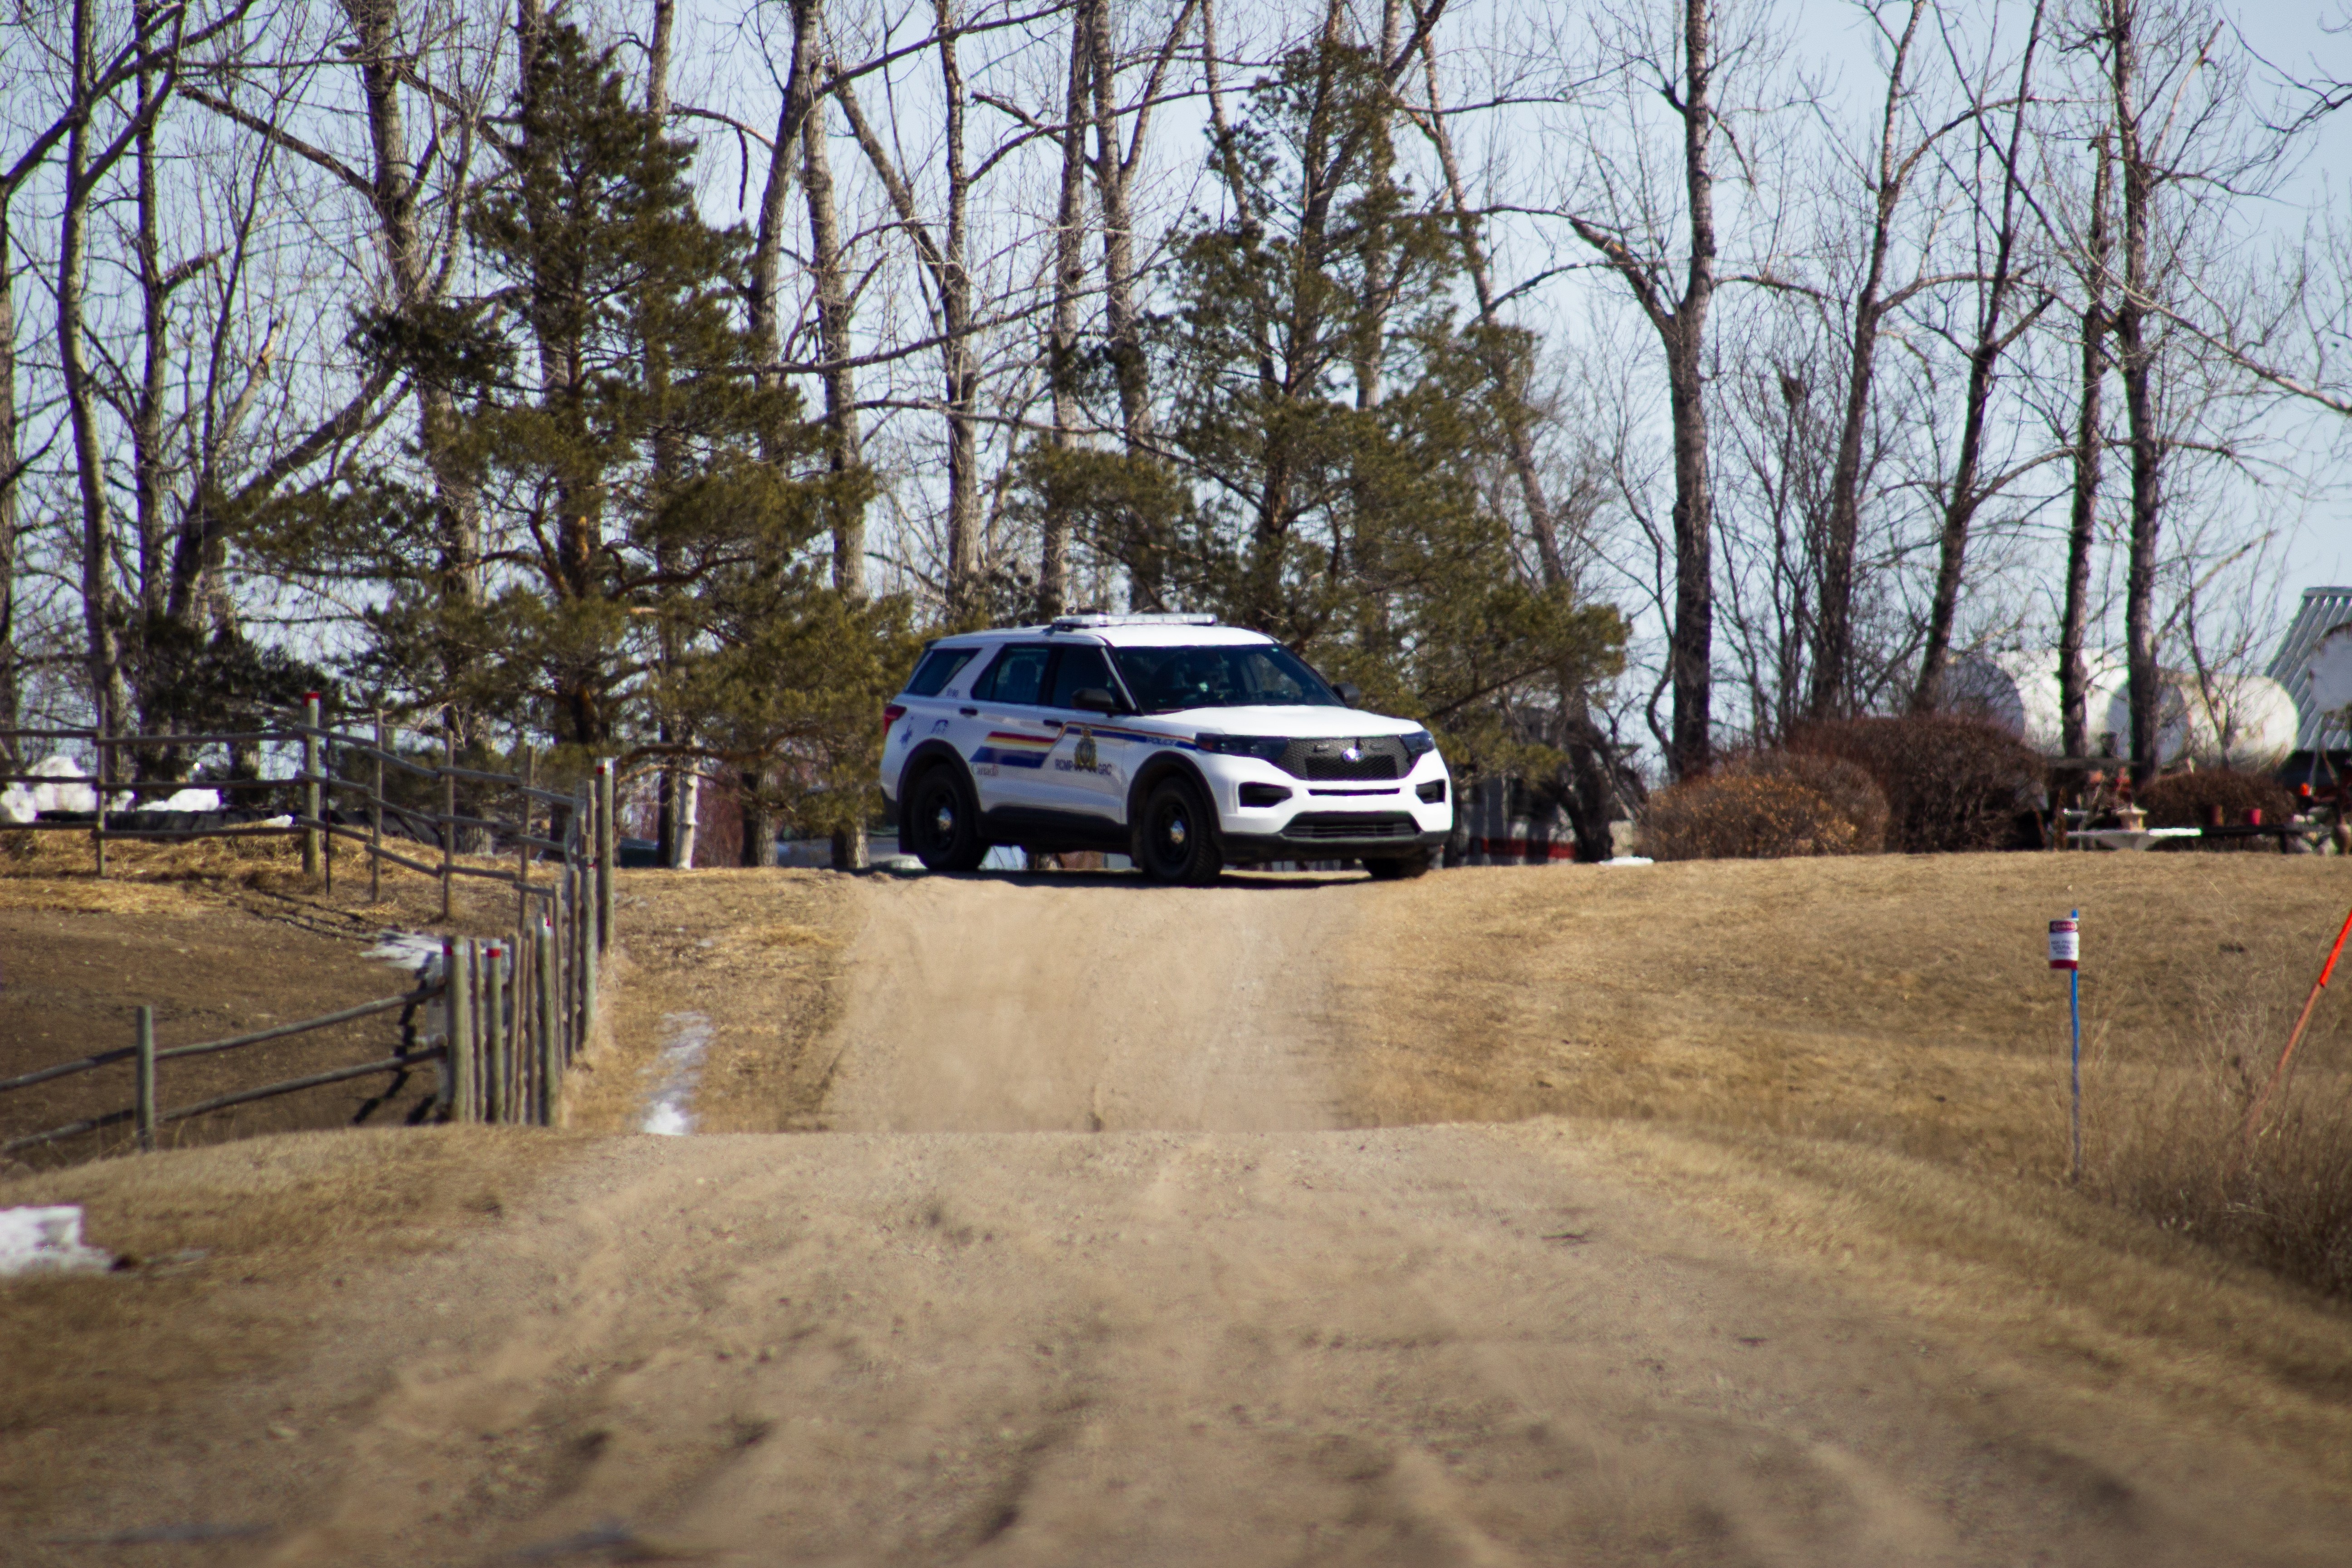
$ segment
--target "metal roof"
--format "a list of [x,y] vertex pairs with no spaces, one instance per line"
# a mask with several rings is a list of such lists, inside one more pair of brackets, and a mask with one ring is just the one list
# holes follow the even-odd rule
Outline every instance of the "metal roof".
[[2311,700],[2309,663],[2320,639],[2336,627],[2352,623],[2352,585],[2305,588],[2299,609],[2264,673],[2285,688],[2295,702],[2298,717],[2297,749],[2316,750],[2324,741],[2332,747],[2352,742],[2352,733],[2340,724],[2327,725],[2327,716],[2315,709]]

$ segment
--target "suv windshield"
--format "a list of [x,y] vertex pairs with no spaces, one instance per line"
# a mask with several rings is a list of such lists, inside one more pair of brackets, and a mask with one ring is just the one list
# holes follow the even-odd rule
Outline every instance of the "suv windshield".
[[1113,656],[1141,711],[1157,712],[1199,708],[1252,706],[1343,706],[1339,698],[1302,660],[1276,644],[1120,647]]

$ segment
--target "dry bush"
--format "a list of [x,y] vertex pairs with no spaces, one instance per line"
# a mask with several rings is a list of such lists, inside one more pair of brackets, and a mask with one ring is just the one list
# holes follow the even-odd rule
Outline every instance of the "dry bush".
[[2306,1037],[2292,1077],[2271,1101],[2251,1142],[2243,1137],[2246,1113],[2266,1080],[2290,1027],[2294,1008],[2279,999],[2302,994],[2290,976],[2278,973],[2204,1005],[2168,1060],[2100,1073],[2086,1087],[2086,1184],[2095,1195],[2172,1230],[2330,1296],[2352,1299],[2352,1121],[2345,1065],[2328,1060],[2323,1040]]
[[1885,793],[1890,813],[1886,847],[1905,854],[1999,849],[2011,843],[2021,813],[2036,808],[2047,772],[2042,756],[1996,725],[1979,719],[1945,714],[1821,721],[1803,725],[1790,738],[1790,750],[1842,759],[1865,771]]
[[1890,811],[1886,795],[1867,772],[1848,761],[1818,753],[1775,750],[1754,752],[1731,762],[1719,771],[1738,776],[1776,779],[1800,785],[1823,797],[1853,828],[1853,842],[1843,853],[1876,854],[1884,848]]
[[[2219,769],[2175,773],[2154,781],[2141,793],[2140,802],[2152,826],[2205,826],[2209,807],[2220,806],[2224,824],[2244,824],[2251,810],[2260,809],[2265,823],[2284,823],[2293,816],[2295,802],[2286,787],[2266,774]],[[2198,845],[2200,849],[2275,852],[2277,845],[2265,837],[2208,840]]]
[[1853,853],[1857,844],[1856,828],[1824,795],[1787,778],[1720,773],[1676,784],[1651,797],[1641,837],[1645,852],[1654,859],[1770,858]]

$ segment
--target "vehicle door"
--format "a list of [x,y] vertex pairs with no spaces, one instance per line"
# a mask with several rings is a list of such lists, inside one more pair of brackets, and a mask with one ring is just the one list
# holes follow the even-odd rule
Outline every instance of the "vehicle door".
[[1045,705],[1049,717],[1063,727],[1047,763],[1046,783],[1059,809],[1122,822],[1134,742],[1124,729],[1107,715],[1079,708],[1075,694],[1091,689],[1118,692],[1105,651],[1097,646],[1073,643],[1060,647]]
[[1046,784],[1047,761],[1060,732],[1042,706],[1054,647],[1046,644],[1014,643],[1005,646],[974,684],[971,695],[981,725],[976,747],[969,753],[982,810],[1051,808],[1055,804]]
[[901,770],[916,746],[933,737],[944,738],[968,756],[967,736],[957,732],[959,723],[968,728],[976,725],[977,720],[960,717],[964,674],[971,673],[974,661],[989,651],[982,647],[932,647],[925,654],[902,691],[885,710],[892,725],[887,737],[881,771],[887,788],[896,790]]

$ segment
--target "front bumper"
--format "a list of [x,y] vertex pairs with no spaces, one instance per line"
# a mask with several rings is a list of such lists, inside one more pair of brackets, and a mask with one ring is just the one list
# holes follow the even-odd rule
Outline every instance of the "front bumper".
[[1224,859],[1231,864],[1251,864],[1279,860],[1312,861],[1403,858],[1415,855],[1440,853],[1451,830],[1415,831],[1407,834],[1357,837],[1296,837],[1289,834],[1238,834],[1228,831],[1220,837]]
[[[1307,782],[1261,760],[1226,757],[1202,759],[1216,798],[1221,842],[1229,863],[1408,857],[1442,847],[1454,826],[1453,784],[1441,758],[1432,755],[1397,781]],[[1262,796],[1268,785],[1284,792],[1279,801],[1255,805],[1250,797]],[[1423,788],[1433,788],[1441,798],[1432,801],[1420,797]]]

